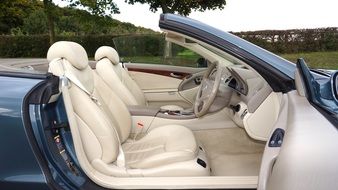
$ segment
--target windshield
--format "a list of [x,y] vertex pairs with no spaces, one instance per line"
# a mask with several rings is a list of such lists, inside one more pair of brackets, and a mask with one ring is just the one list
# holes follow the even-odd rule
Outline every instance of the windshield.
[[205,67],[205,61],[201,55],[192,50],[171,42],[166,42],[164,34],[157,34],[153,35],[137,35],[121,36],[114,39],[115,48],[118,52],[120,56],[121,61],[127,63],[151,64],[170,65],[174,66],[193,67]]

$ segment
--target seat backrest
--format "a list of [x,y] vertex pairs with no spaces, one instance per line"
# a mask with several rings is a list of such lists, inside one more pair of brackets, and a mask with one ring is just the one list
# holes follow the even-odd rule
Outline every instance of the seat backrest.
[[[73,42],[61,41],[53,44],[49,49],[47,54],[47,58],[49,62],[49,71],[58,76],[64,76],[70,79],[69,93],[74,112],[79,129],[83,146],[89,162],[99,159],[108,164],[116,161],[119,151],[120,143],[124,142],[129,136],[131,128],[131,116],[126,106],[91,68],[88,64],[88,59],[87,54],[83,47]],[[97,101],[94,101],[96,97]]]
[[137,84],[129,75],[127,71],[123,68],[119,62],[119,56],[115,49],[111,47],[106,46],[102,46],[96,51],[95,55],[95,59],[97,62],[96,67],[96,71],[98,74],[115,93],[123,100],[125,104],[130,105],[147,105],[147,102],[145,98],[144,94],[140,88]]

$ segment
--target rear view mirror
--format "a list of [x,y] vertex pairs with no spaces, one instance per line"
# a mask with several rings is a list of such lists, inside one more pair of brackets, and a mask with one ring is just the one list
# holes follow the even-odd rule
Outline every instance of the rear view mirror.
[[337,71],[333,73],[331,77],[331,87],[333,95],[333,96],[337,102],[338,100],[338,71]]

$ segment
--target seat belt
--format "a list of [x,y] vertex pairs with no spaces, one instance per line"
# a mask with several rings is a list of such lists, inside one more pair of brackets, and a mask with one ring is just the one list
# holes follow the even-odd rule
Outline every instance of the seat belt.
[[97,98],[85,88],[79,80],[75,77],[74,76],[74,75],[66,71],[65,70],[64,76],[68,79],[74,84],[87,94],[91,99],[93,101],[99,106],[101,106],[101,104]]
[[[92,100],[94,102],[102,109],[101,106],[102,105],[97,98],[90,93],[75,76],[71,73],[67,72],[67,69],[66,72],[62,63],[62,66],[64,71],[64,75],[60,78],[62,86],[63,86],[67,87],[67,91],[69,87],[69,83],[68,80],[78,87],[88,95]],[[117,157],[116,163],[118,167],[122,167],[126,168],[125,160],[125,156],[123,151],[121,142],[119,136],[119,135],[115,127],[112,127],[119,144],[119,153]],[[64,59],[62,59],[63,61],[64,64]],[[65,89],[63,88],[62,88],[63,90]]]

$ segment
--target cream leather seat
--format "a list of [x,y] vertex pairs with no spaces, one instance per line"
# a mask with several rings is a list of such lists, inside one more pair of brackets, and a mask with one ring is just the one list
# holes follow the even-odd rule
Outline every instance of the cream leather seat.
[[[115,94],[89,66],[88,61],[87,54],[83,47],[76,43],[72,42],[60,41],[52,45],[48,51],[47,58],[49,61],[49,71],[57,76],[68,78],[69,85],[68,90],[80,137],[86,158],[90,164],[96,171],[109,176],[125,177],[130,176],[134,177],[147,176],[198,176],[209,175],[209,168],[205,153],[199,149],[193,134],[190,130],[182,126],[176,125],[168,125],[159,127],[152,130],[142,138],[136,141],[129,139],[132,125],[131,116],[126,106]],[[208,165],[203,167],[203,162]],[[87,169],[81,165],[82,169]]]
[[[98,74],[117,95],[123,100],[125,104],[130,105],[142,105],[147,106],[148,104],[144,94],[140,88],[134,80],[130,77],[128,73],[119,63],[119,56],[115,49],[111,47],[106,46],[102,46],[96,51],[95,55],[95,59],[97,62],[96,66],[96,70]],[[175,105],[165,105],[160,108],[167,110],[183,110],[183,108],[179,106]]]

